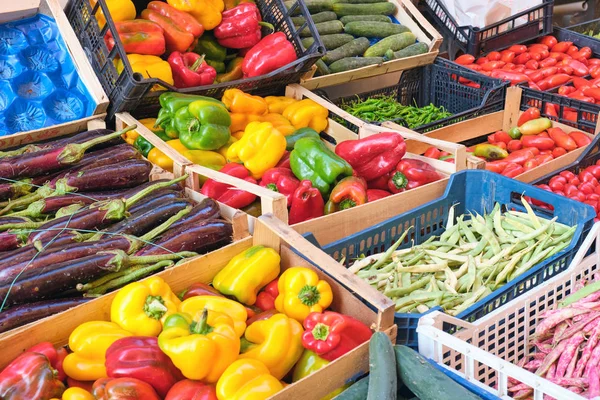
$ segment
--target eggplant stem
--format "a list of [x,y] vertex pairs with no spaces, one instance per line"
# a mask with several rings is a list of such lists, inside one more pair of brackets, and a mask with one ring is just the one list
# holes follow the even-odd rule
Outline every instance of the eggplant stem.
[[87,150],[99,144],[103,143],[121,136],[127,132],[137,128],[136,123],[120,131],[97,137],[80,144],[67,144],[57,157],[60,164],[67,165],[76,163],[80,161]]
[[155,184],[149,186],[138,192],[132,196],[126,199],[126,209],[128,209],[138,202],[143,198],[151,193],[156,190],[171,186],[175,183],[185,180],[189,176],[186,174],[167,182],[159,182]]
[[180,252],[178,253],[173,253],[160,255],[144,256],[131,256],[127,261],[127,265],[131,266],[143,264],[149,264],[167,260],[170,261],[187,258],[194,257],[198,255],[198,253],[192,252]]
[[85,295],[98,295],[105,294],[107,291],[119,288],[129,283],[140,279],[160,269],[169,267],[174,264],[173,261],[160,261],[160,262],[144,267],[134,267],[122,271],[121,276],[111,280],[88,291]]
[[169,229],[172,224],[176,222],[191,211],[192,207],[190,205],[184,209],[180,211],[176,214],[163,223],[147,233],[140,237],[140,240],[147,242],[151,241],[151,240],[160,235]]

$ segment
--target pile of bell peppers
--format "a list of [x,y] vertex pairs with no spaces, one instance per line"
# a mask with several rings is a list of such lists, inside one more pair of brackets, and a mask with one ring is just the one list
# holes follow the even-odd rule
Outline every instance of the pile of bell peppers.
[[265,399],[283,389],[284,385],[297,381],[337,359],[368,340],[373,334],[368,326],[352,317],[328,310],[333,300],[332,288],[311,269],[297,266],[282,271],[280,255],[273,249],[261,246],[253,246],[233,257],[213,279],[212,284],[196,283],[177,296],[161,277],[155,276],[127,285],[118,291],[111,304],[109,321],[90,321],[77,326],[70,335],[67,348],[55,349],[51,343],[43,342],[29,349],[10,363],[0,374],[0,398],[8,400],[23,399],[50,400],[187,400],[191,399],[226,400],[237,398]]
[[540,110],[536,108],[530,108],[520,115],[517,126],[507,131],[497,131],[487,137],[487,142],[466,149],[474,155],[486,161],[486,169],[513,178],[522,174],[527,171],[577,149],[586,146],[591,143],[591,138],[583,132],[574,131],[567,134],[559,127],[553,127],[553,123],[549,118],[540,118]]
[[[273,25],[263,21],[259,10],[255,3],[249,1],[235,2],[219,0],[184,0],[150,1],[136,20],[137,11],[131,0],[124,0],[122,4],[112,1],[107,1],[117,32],[107,31],[104,40],[110,51],[115,45],[115,33],[119,36],[132,69],[147,78],[157,78],[178,88],[196,87],[264,75],[287,65],[297,59],[295,48],[283,32],[274,32]],[[123,60],[115,60],[116,67],[119,73],[124,69]],[[262,27],[267,28],[271,33],[263,36]]]

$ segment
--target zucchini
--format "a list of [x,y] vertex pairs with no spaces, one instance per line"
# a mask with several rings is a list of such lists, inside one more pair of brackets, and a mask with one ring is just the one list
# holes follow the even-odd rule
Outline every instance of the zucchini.
[[359,21],[365,21],[388,22],[392,22],[391,18],[387,16],[383,15],[346,15],[348,16],[344,16],[339,19],[343,24],[346,24],[350,22]]
[[327,65],[331,64],[336,61],[346,57],[350,57],[362,55],[369,47],[370,43],[368,39],[364,37],[360,37],[349,42],[331,51],[328,51],[326,55],[321,58]]
[[367,375],[354,383],[340,394],[333,398],[333,400],[364,400],[367,396],[369,385],[369,376]]
[[[314,24],[319,34],[320,35],[324,35],[342,33],[344,32],[344,26],[341,22],[337,20],[329,21]],[[312,35],[308,27],[307,27],[301,31],[300,34],[301,37],[311,37]]]
[[386,51],[385,56],[386,61],[388,60],[399,59],[417,55],[424,54],[429,52],[429,47],[425,43],[419,42],[421,43],[416,43],[409,46],[405,48],[395,52],[391,51]]
[[364,21],[353,21],[344,25],[344,32],[352,35],[356,37],[360,37],[363,36],[369,38],[382,38],[403,33],[410,32],[408,27],[398,24],[384,22]]
[[339,17],[350,15],[393,15],[396,11],[396,7],[393,3],[387,2],[377,2],[379,3],[361,4],[351,4],[339,3],[333,4],[332,9],[336,14]]
[[[369,386],[367,400],[396,400],[397,396],[397,384],[396,363],[394,347],[389,338],[384,332],[378,331],[373,334],[369,343],[369,363],[370,367]],[[440,396],[438,399],[445,398]]]
[[454,381],[432,365],[423,357],[417,352],[406,346],[398,345],[394,347],[398,377],[411,391],[419,400],[457,399],[466,400],[480,400],[482,399]]
[[[333,6],[333,0],[304,0],[305,3],[310,14],[314,14],[319,13],[325,11],[331,11]],[[285,6],[289,10],[297,1],[284,1]]]
[[[341,33],[339,34],[333,34],[320,36],[323,44],[327,50],[333,50],[355,39],[353,36],[348,34]],[[301,40],[303,46],[308,49],[314,42],[314,38],[309,37]]]
[[413,33],[409,32],[405,32],[403,33],[397,34],[389,36],[379,41],[373,45],[368,48],[364,53],[364,57],[383,56],[387,50],[397,51],[405,48],[415,43],[416,37]]
[[315,63],[317,70],[321,76],[324,75],[329,75],[331,72],[328,67],[322,59],[320,59]]
[[[337,19],[337,15],[332,11],[324,11],[310,16],[315,24],[328,21],[335,20]],[[292,17],[292,21],[294,25],[299,27],[306,22],[305,18],[301,16]]]
[[384,59],[381,57],[346,57],[332,63],[329,68],[332,73],[335,73],[347,71],[371,65],[380,64],[384,62]]

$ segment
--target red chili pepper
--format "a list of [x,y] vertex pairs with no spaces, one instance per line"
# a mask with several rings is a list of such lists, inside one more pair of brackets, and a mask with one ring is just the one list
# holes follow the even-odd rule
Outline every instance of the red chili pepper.
[[245,56],[242,66],[243,73],[245,78],[253,77],[267,74],[291,63],[297,59],[296,51],[283,32],[276,32],[262,38],[260,42],[255,45],[251,49]]
[[[120,39],[126,53],[128,54],[135,53],[133,54],[153,55],[160,56],[165,53],[166,49],[165,39],[162,28],[154,22],[143,20],[132,20],[130,21],[119,21],[115,22],[115,26]],[[104,38],[105,43],[110,51],[114,48],[115,41],[111,30],[108,30]]]
[[541,63],[535,60],[530,60],[525,63],[525,67],[528,69],[532,70],[536,70],[539,68],[540,64]]
[[556,147],[552,152],[552,156],[555,158],[557,158],[563,155],[567,154],[567,150],[561,147]]
[[235,7],[222,12],[222,21],[214,30],[214,35],[220,45],[227,48],[238,49],[249,48],[257,44],[261,39],[261,26],[266,26],[273,29],[272,25],[261,20],[260,12],[256,4],[248,2],[240,4]]
[[515,45],[511,46],[506,50],[514,52],[515,54],[519,54],[524,53],[527,51],[527,46],[523,45]]
[[65,388],[63,384],[54,375],[54,371],[48,358],[43,354],[32,352],[25,352],[16,358],[5,367],[0,374],[0,398],[5,399],[43,399],[60,398]]
[[490,77],[496,78],[509,81],[513,84],[529,81],[531,79],[527,75],[511,71],[506,71],[497,69],[492,71]]
[[291,205],[294,193],[300,184],[300,181],[295,176],[291,170],[286,168],[278,168],[277,167],[266,170],[259,184],[261,186],[282,194],[286,197],[288,205]]
[[475,57],[469,54],[463,54],[455,59],[455,62],[461,65],[465,65],[464,66],[472,64],[475,60]]
[[524,147],[534,147],[540,150],[549,150],[554,149],[555,145],[554,141],[550,138],[541,137],[534,135],[526,135],[521,138],[522,143]]
[[521,53],[514,53],[520,55],[516,56],[513,62],[516,64],[524,64],[526,63],[532,58],[530,53],[525,53],[519,54]]
[[[239,189],[235,189],[230,185],[216,181],[212,179],[208,179],[202,187],[201,192],[204,195],[212,198],[233,208],[242,208],[251,204],[256,200],[256,195]],[[254,184],[258,183],[255,179],[251,177],[249,172],[243,165],[234,163],[228,163],[219,171]]]
[[571,60],[565,60],[564,59],[563,64],[573,68],[573,74],[577,76],[581,77],[585,76],[589,74],[589,71],[587,67],[582,63],[581,62],[574,59],[569,59]]
[[562,53],[566,53],[573,43],[572,42],[564,41],[563,42],[559,42],[553,46],[552,45],[551,51],[554,52]]
[[215,68],[211,67],[204,61],[204,57],[192,52],[182,53],[175,51],[169,55],[168,61],[171,67],[175,87],[180,88],[184,88],[211,85],[214,81],[217,74]]
[[[592,142],[592,141],[593,140],[583,133],[578,131],[574,131],[569,133],[569,135],[576,143],[578,148],[587,146],[588,145]],[[600,175],[597,177],[600,178]]]
[[513,178],[525,172],[525,170],[521,165],[513,163],[509,163],[505,169],[502,173],[502,175],[511,178]]
[[367,201],[368,203],[387,197],[393,194],[386,190],[376,189],[368,189],[367,192]]
[[185,379],[176,383],[170,390],[164,400],[217,400],[216,389],[214,386],[198,381]]
[[518,120],[517,125],[517,126],[521,126],[525,123],[531,120],[539,118],[541,114],[539,109],[535,107],[531,107],[526,110],[526,111],[522,113]]
[[269,283],[258,293],[256,302],[255,306],[264,311],[275,309],[275,300],[279,294],[278,285],[278,278]]
[[320,192],[317,188],[313,188],[310,180],[303,180],[294,194],[289,214],[289,224],[291,225],[315,218],[323,216],[324,212],[324,201]]
[[553,36],[549,35],[547,36],[545,36],[539,39],[539,43],[543,44],[551,48],[558,43],[557,39]]

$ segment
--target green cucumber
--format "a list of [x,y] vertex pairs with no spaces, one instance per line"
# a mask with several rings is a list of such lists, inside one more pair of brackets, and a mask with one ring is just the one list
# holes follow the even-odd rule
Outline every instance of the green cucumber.
[[369,48],[370,44],[369,40],[364,37],[360,37],[349,42],[331,51],[328,51],[326,55],[322,57],[322,60],[328,65],[343,58],[357,56],[361,55]]
[[391,18],[385,15],[346,15],[339,19],[344,25],[350,22],[359,21],[365,21],[388,22],[392,22]]
[[346,57],[332,63],[329,67],[331,72],[335,73],[347,71],[371,65],[380,64],[384,62],[384,59],[381,57]]
[[[319,13],[325,11],[331,11],[333,6],[333,0],[304,0],[305,3],[309,12],[313,14]],[[289,10],[297,1],[284,1],[285,6]],[[299,11],[299,6],[298,9]]]
[[468,390],[456,382],[432,365],[422,356],[414,350],[406,346],[398,345],[394,347],[398,379],[404,383],[418,399],[423,400],[455,399],[468,400],[481,400],[481,398]]
[[354,383],[349,387],[341,393],[331,400],[364,400],[367,396],[369,385],[369,376],[367,375]]
[[[340,33],[340,34],[323,35],[321,38],[323,44],[327,50],[333,50],[355,39],[353,36],[348,34]],[[310,37],[301,40],[303,46],[308,49],[314,42],[314,38]]]
[[[337,20],[329,21],[314,24],[319,34],[320,35],[324,35],[342,33],[344,32],[344,26],[341,22]],[[306,28],[301,31],[300,34],[301,37],[311,37],[312,35],[307,26]]]
[[391,15],[396,12],[396,8],[395,4],[388,2],[377,2],[379,3],[361,4],[351,4],[339,3],[333,4],[332,9],[337,15],[339,17],[350,15]]
[[382,38],[403,33],[410,32],[408,27],[398,24],[382,22],[366,21],[353,21],[344,25],[344,32],[352,35],[356,37],[359,37],[363,36],[369,38]]
[[[337,15],[332,11],[324,11],[310,16],[315,24],[317,23],[329,21],[337,19]],[[301,16],[292,17],[292,21],[295,26],[300,26],[306,22],[305,18]]]
[[322,59],[319,59],[315,64],[315,65],[320,76],[325,75],[329,75],[331,72],[328,67]]
[[370,368],[369,385],[367,400],[396,400],[397,396],[397,385],[396,362],[394,347],[390,339],[384,332],[378,331],[373,334],[369,342],[369,364]]
[[399,59],[417,55],[424,54],[429,52],[429,48],[427,44],[420,42],[421,43],[416,43],[409,46],[401,50],[395,52],[391,51],[386,51],[384,59],[388,60]]
[[364,56],[366,57],[383,56],[387,50],[397,51],[405,48],[415,43],[416,37],[413,33],[409,32],[402,33],[389,36],[379,41],[370,47],[364,52]]

